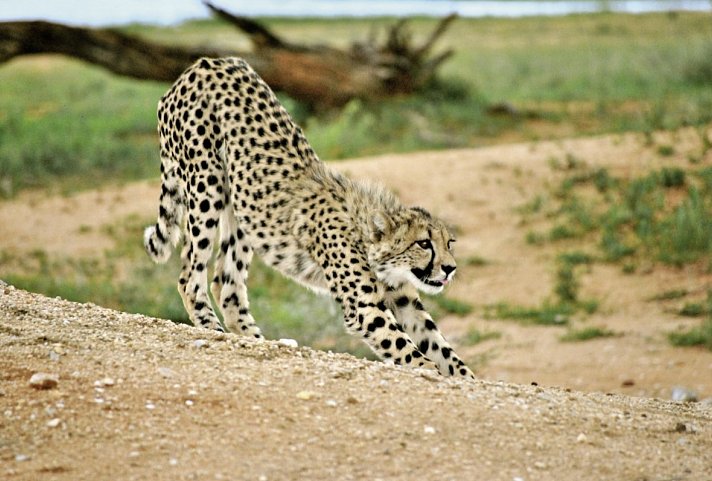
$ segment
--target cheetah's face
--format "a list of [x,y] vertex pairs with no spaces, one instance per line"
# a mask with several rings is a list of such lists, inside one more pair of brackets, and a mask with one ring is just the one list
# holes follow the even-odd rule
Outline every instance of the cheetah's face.
[[457,266],[451,249],[455,240],[445,225],[421,208],[411,208],[395,214],[376,213],[372,216],[371,229],[371,244],[368,251],[369,261],[379,280],[397,288],[407,281],[423,292],[430,294],[438,294],[452,280]]

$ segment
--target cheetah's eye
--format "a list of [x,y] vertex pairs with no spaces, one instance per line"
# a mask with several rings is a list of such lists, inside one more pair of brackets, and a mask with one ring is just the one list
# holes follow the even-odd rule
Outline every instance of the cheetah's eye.
[[422,240],[416,241],[416,244],[423,249],[430,250],[432,245],[431,242],[432,241],[425,239],[427,240]]

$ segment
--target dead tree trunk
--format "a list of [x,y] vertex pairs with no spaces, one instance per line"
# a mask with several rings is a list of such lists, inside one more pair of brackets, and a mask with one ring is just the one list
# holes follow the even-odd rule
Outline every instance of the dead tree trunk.
[[453,53],[449,50],[431,57],[430,50],[456,16],[445,17],[422,45],[414,46],[404,19],[391,28],[383,45],[378,45],[373,41],[367,44],[356,44],[346,51],[328,47],[312,47],[293,44],[284,40],[258,23],[244,17],[235,16],[206,2],[214,14],[232,24],[249,36],[253,45],[253,51],[236,51],[175,47],[158,44],[111,29],[89,29],[41,21],[0,23],[0,64],[18,56],[45,53],[61,54],[78,58],[101,66],[117,74],[136,78],[172,82],[193,62],[199,57],[240,56],[250,63],[272,88],[316,108],[332,108],[342,106],[353,98],[372,99],[414,92],[426,85],[442,62]]

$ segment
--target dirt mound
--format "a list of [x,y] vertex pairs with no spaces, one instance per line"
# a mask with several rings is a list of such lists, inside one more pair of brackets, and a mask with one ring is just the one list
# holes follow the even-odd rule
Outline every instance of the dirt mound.
[[[578,479],[709,479],[712,475],[712,409],[701,404],[684,404],[614,395],[588,394],[566,390],[481,381],[471,382],[445,380],[430,372],[412,370],[271,342],[259,342],[83,304],[48,298],[0,284],[0,390],[0,453],[2,477],[21,480],[146,479],[314,479],[490,479],[495,480]],[[31,386],[29,380],[38,371],[51,375],[47,390]]]

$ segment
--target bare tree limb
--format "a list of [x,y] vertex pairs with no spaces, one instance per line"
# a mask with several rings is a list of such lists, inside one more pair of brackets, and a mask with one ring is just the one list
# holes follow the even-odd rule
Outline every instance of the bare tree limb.
[[260,24],[246,17],[236,16],[212,4],[211,2],[204,0],[202,3],[214,13],[218,17],[235,26],[249,36],[253,44],[258,48],[266,48],[264,47],[275,48],[292,49],[295,47],[283,40]]
[[262,25],[248,18],[236,16],[219,8],[204,0],[205,5],[216,15],[240,29],[250,37],[254,47],[253,51],[231,51],[207,48],[173,47],[155,43],[111,29],[90,29],[41,21],[0,23],[0,64],[18,56],[43,53],[61,54],[78,58],[101,66],[117,74],[136,78],[171,82],[177,78],[190,64],[200,57],[240,56],[250,63],[273,89],[280,91],[315,108],[331,108],[341,106],[354,98],[377,99],[396,94],[408,94],[422,88],[434,75],[440,64],[453,53],[449,50],[428,59],[428,53],[454,19],[454,15],[444,18],[421,46],[415,48],[405,18],[389,29],[384,44],[353,45],[349,50],[298,45],[285,41]]
[[414,55],[419,58],[423,58],[431,49],[437,41],[446,31],[454,20],[458,18],[457,13],[453,13],[443,18],[442,18],[427,40],[418,48],[414,50]]
[[0,23],[0,62],[5,62],[15,57],[32,54],[47,53],[62,54],[78,58],[101,66],[116,74],[142,79],[165,81],[171,81],[178,77],[187,66],[202,56],[221,56],[226,53],[216,50],[200,51],[166,46],[152,43],[109,29],[90,29],[40,21],[30,22],[10,22]]

